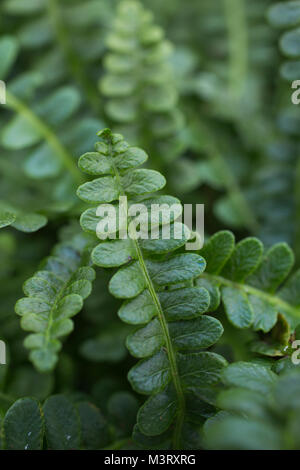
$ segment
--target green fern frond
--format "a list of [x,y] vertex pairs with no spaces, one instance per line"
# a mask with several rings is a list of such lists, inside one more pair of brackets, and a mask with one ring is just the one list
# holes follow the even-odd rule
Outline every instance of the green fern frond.
[[30,359],[39,371],[46,372],[53,369],[58,359],[58,353],[61,348],[61,338],[69,334],[73,329],[73,322],[71,318],[79,312],[83,305],[83,300],[90,295],[93,281],[95,277],[95,272],[89,265],[89,253],[88,249],[91,244],[91,239],[78,234],[69,241],[56,245],[51,256],[45,259],[36,273],[24,283],[23,288],[26,297],[17,301],[15,309],[17,314],[21,316],[21,326],[24,330],[33,332],[25,338],[24,346],[31,350]]
[[210,292],[211,300],[210,311],[216,310],[222,300],[229,321],[237,328],[252,328],[256,331],[269,332],[276,323],[278,314],[284,315],[292,326],[296,326],[300,319],[300,278],[298,270],[287,280],[294,263],[294,256],[292,251],[286,243],[277,243],[265,252],[263,245],[257,238],[251,237],[245,239],[236,244],[232,233],[227,231],[221,231],[212,236],[199,253],[206,259],[207,265],[206,270],[197,280],[197,284],[206,288]]
[[105,107],[107,118],[122,133],[129,136],[131,141],[152,151],[151,156],[155,159],[157,151],[159,158],[166,162],[176,158],[180,149],[175,147],[180,146],[179,140],[175,138],[182,126],[182,116],[177,106],[178,96],[169,61],[172,46],[164,37],[164,31],[153,23],[153,18],[151,12],[147,10],[136,0],[125,0],[120,2],[112,29],[107,38],[108,52],[104,60],[104,64],[106,73],[100,82],[100,91],[107,99]]
[[[118,313],[121,319],[130,324],[141,325],[127,340],[127,346],[133,355],[142,360],[129,371],[128,378],[135,391],[150,396],[138,413],[138,429],[146,436],[156,436],[168,432],[172,434],[172,446],[176,449],[183,445],[185,433],[190,422],[189,403],[196,399],[201,404],[205,399],[205,389],[218,381],[219,373],[227,361],[214,353],[198,351],[215,343],[221,335],[223,330],[218,320],[202,314],[209,308],[209,296],[206,289],[193,286],[194,279],[206,268],[203,257],[190,253],[170,254],[179,246],[185,244],[187,239],[184,235],[178,244],[172,239],[145,240],[127,239],[120,239],[101,242],[92,252],[92,260],[97,265],[109,267],[121,267],[112,277],[109,284],[110,293],[118,298],[126,299]],[[165,180],[161,174],[152,170],[134,168],[146,159],[143,150],[132,147],[118,134],[113,134],[107,128],[98,134],[101,139],[96,145],[96,152],[83,155],[79,163],[82,169],[99,177],[79,187],[78,194],[84,201],[95,204],[108,203],[116,200],[121,196],[129,196],[129,204],[142,195],[155,192],[164,186]],[[84,230],[96,230],[97,222],[100,218],[94,209],[89,209],[82,215],[81,224]],[[151,196],[150,203],[159,202],[160,198]],[[200,407],[198,420],[203,420]],[[127,225],[132,219],[127,215]],[[143,202],[147,203],[146,197]]]

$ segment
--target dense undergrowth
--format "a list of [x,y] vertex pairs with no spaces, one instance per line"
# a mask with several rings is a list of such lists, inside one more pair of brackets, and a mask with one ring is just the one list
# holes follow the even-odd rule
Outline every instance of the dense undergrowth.
[[[299,108],[291,103],[291,82],[300,79],[300,1],[259,0],[143,0],[3,0],[0,5],[0,78],[6,85],[6,104],[0,104],[0,293],[0,353],[6,352],[6,364],[0,364],[0,449],[299,449],[299,401],[300,373],[295,342],[300,338],[300,277]],[[118,237],[125,227],[139,228],[140,219],[131,210],[135,204],[176,206],[179,212],[172,212],[169,239],[162,238],[167,221],[162,214],[156,216],[156,238],[136,239]],[[205,243],[190,252],[185,245],[198,235],[179,220],[183,204],[205,204]],[[113,227],[108,240],[103,240],[103,211],[110,204],[119,212],[118,199],[127,196],[128,207],[121,224]]]

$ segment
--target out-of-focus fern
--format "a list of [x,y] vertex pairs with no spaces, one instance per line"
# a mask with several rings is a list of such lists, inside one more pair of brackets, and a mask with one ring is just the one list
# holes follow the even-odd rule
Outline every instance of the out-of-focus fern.
[[271,6],[268,12],[268,20],[272,26],[282,31],[280,39],[280,50],[289,60],[285,61],[281,66],[280,71],[282,77],[289,81],[291,81],[299,79],[300,73],[300,28],[299,30],[300,22],[300,2],[297,0],[292,1],[279,2]]
[[[300,5],[300,1],[287,1],[277,3],[270,8],[268,12],[268,18],[270,23],[274,28],[278,28],[282,33],[279,41],[282,54],[290,60],[284,61],[280,67],[280,76],[289,81],[299,80],[300,72]],[[296,170],[294,170],[293,187],[294,185],[294,219],[297,223],[294,223],[294,243],[298,260],[300,251],[299,243],[300,223],[300,196],[299,187],[300,161],[298,157],[296,164]],[[283,114],[282,122],[285,133],[290,133],[299,146],[299,132],[298,128],[299,122],[299,110],[294,106],[294,109],[288,109]],[[290,102],[290,96],[288,96],[285,102]],[[294,90],[288,90],[290,94]]]
[[208,420],[205,426],[205,434],[206,446],[213,449],[266,450],[291,450],[299,449],[300,444],[297,430],[299,426],[299,399],[300,381],[299,370],[295,366],[293,370],[283,372],[278,376],[268,367],[255,363],[238,362],[228,366],[223,373],[223,382],[228,388],[221,392],[217,400],[218,406],[221,410],[216,416]]
[[[61,125],[77,111],[80,101],[77,91],[73,88],[65,87],[58,90],[49,97],[37,100],[35,98],[39,81],[34,74],[26,74],[8,81],[6,93],[6,105],[3,105],[1,118],[4,123],[1,130],[0,144],[6,153],[1,158],[0,166],[3,177],[3,183],[1,187],[1,209],[3,226],[11,224],[23,231],[34,231],[46,224],[47,219],[44,215],[33,213],[33,209],[43,213],[50,213],[66,206],[67,199],[62,200],[61,193],[64,186],[71,187],[82,179],[76,167],[76,163],[73,157],[62,138],[58,136],[53,127]],[[8,36],[1,39],[0,46],[4,58],[2,63],[0,76],[5,79],[8,75],[16,57],[18,45],[14,38]],[[56,196],[54,189],[49,193],[49,180],[42,185],[36,180],[55,177],[61,174],[61,179],[56,181]],[[24,170],[20,173],[20,160]],[[25,159],[23,154],[27,155],[30,150],[30,156]],[[11,155],[11,160],[7,159],[7,154]],[[18,185],[18,192],[14,189]],[[71,201],[75,199],[72,194]]]
[[67,79],[75,82],[82,90],[91,109],[97,114],[101,113],[99,99],[94,80],[90,79],[93,75],[95,63],[101,56],[104,50],[103,41],[106,25],[112,19],[115,1],[97,0],[90,0],[83,3],[77,0],[68,1],[46,0],[39,2],[27,2],[29,7],[24,7],[21,2],[13,0],[4,0],[2,7],[2,13],[7,23],[13,19],[18,26],[14,32],[16,38],[20,44],[23,52],[31,56],[32,68],[39,71],[44,82],[48,86],[58,85]]
[[160,167],[160,161],[169,162],[177,157],[180,150],[180,141],[177,135],[182,128],[182,116],[177,106],[178,96],[168,59],[171,52],[171,44],[165,39],[163,30],[154,24],[151,12],[144,9],[141,3],[135,0],[122,0],[119,5],[113,27],[107,38],[107,43],[109,50],[104,61],[106,73],[99,83],[102,94],[108,98],[105,107],[107,117],[116,129],[128,136],[132,142],[151,150],[156,166]]
[[31,350],[30,358],[34,364],[40,371],[45,372],[52,370],[58,360],[58,352],[61,348],[61,342],[60,338],[65,336],[73,330],[73,322],[71,318],[79,312],[83,305],[83,301],[91,292],[91,284],[95,276],[94,270],[89,265],[89,253],[88,248],[91,243],[90,239],[81,235],[77,235],[67,242],[57,245],[50,256],[41,264],[40,268],[33,276],[24,283],[23,289],[26,296],[18,301],[16,305],[16,313],[22,317],[21,325],[24,330],[34,332],[25,338],[25,347]]

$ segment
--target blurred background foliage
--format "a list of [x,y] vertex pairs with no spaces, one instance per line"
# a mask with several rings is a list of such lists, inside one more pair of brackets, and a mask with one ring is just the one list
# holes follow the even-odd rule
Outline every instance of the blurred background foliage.
[[[85,179],[77,167],[78,156],[93,148],[96,132],[106,126],[123,133],[131,144],[143,147],[149,155],[149,165],[163,172],[168,182],[167,191],[181,199],[183,203],[205,203],[205,230],[208,235],[225,228],[233,230],[238,240],[247,235],[259,236],[267,247],[276,242],[286,241],[295,250],[298,267],[300,259],[300,223],[299,108],[291,104],[291,80],[300,79],[300,1],[278,3],[271,0],[144,0],[133,4],[116,0],[1,0],[0,5],[0,77],[7,85],[6,105],[0,105],[0,225],[0,275],[1,279],[0,336],[7,344],[8,365],[0,367],[0,408],[2,415],[15,399],[30,395],[42,400],[54,393],[67,393],[74,402],[84,402],[85,396],[100,408],[109,425],[109,437],[93,445],[99,447],[129,436],[140,399],[129,390],[126,373],[133,362],[123,343],[130,327],[121,323],[116,314],[118,302],[108,294],[107,287],[110,274],[98,267],[92,295],[86,300],[82,313],[75,318],[75,330],[66,340],[55,371],[47,374],[38,373],[28,360],[28,354],[23,345],[24,336],[13,307],[22,294],[22,284],[37,270],[42,259],[49,255],[56,243],[66,241],[80,231],[77,221],[83,205],[76,196],[76,189]],[[248,331],[236,338],[229,324],[219,350],[231,360],[247,360],[243,345],[248,339]],[[119,35],[125,27],[131,32],[128,41],[122,41]],[[154,45],[156,51],[148,54],[147,45]]]

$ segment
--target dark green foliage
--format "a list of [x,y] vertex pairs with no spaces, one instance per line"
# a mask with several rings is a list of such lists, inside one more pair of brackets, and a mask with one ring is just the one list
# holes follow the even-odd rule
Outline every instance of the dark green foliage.
[[111,438],[108,424],[102,414],[96,406],[88,401],[80,400],[74,403],[69,397],[62,395],[53,395],[47,399],[42,406],[37,400],[30,398],[25,398],[18,400],[8,409],[3,420],[3,444],[2,448],[12,450],[27,450],[52,449],[63,450],[96,449],[100,448],[109,443]]
[[283,372],[278,377],[270,368],[254,363],[247,363],[239,362],[229,366],[223,374],[223,380],[227,387],[218,397],[217,404],[222,410],[214,417],[208,420],[205,425],[206,445],[211,448],[220,449],[267,450],[290,450],[299,448],[299,437],[297,432],[299,424],[299,395],[300,379],[298,369]]
[[[0,11],[0,363],[0,407],[0,449],[8,449],[212,449],[299,449],[299,398],[298,347],[294,341],[300,339],[300,228],[299,105],[292,104],[291,95],[300,96],[292,81],[300,79],[300,2],[296,0],[60,0],[1,0]],[[128,195],[128,211],[137,203],[143,203],[149,211],[152,204],[178,205],[171,217],[171,238],[162,238],[168,217],[155,213],[158,238],[119,239],[120,230],[137,227],[142,215],[134,214],[109,227],[97,210],[111,203],[118,213],[118,197]],[[186,251],[185,244],[196,234],[179,222],[183,203],[205,204],[205,246],[199,251]],[[98,130],[103,128],[99,141],[92,152]],[[110,239],[102,239],[109,229]]]

